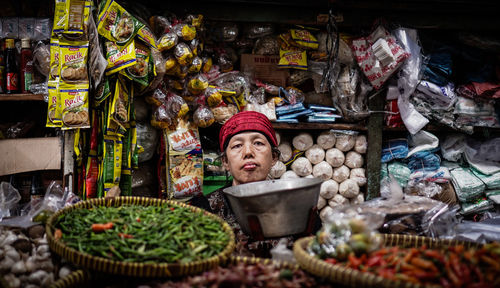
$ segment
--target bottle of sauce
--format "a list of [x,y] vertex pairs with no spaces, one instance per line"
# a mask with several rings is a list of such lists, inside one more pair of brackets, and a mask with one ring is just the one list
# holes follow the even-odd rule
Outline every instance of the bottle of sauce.
[[16,53],[15,48],[14,39],[6,39],[5,65],[6,79],[6,93],[10,93],[10,94],[19,92],[18,75],[18,71],[16,61]]
[[1,40],[0,41],[0,93],[5,93],[5,61],[4,57],[5,47],[5,41]]
[[33,56],[31,48],[30,39],[24,37],[21,41],[21,59],[20,80],[21,89],[20,89],[22,93],[29,93],[33,77]]

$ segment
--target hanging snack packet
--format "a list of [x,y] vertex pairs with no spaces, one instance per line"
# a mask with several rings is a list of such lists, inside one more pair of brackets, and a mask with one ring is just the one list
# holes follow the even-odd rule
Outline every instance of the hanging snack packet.
[[291,40],[292,39],[293,40],[292,45],[295,45],[300,48],[305,49],[318,49],[319,45],[319,43],[317,39],[307,30],[303,29],[290,29]]
[[66,21],[63,33],[65,37],[73,39],[82,39],[86,38],[88,23],[90,15],[90,11],[92,3],[91,1],[75,0],[66,0],[66,11],[68,15],[65,19]]
[[121,126],[127,128],[129,120],[128,114],[129,116],[129,108],[131,96],[124,82],[119,79],[116,82],[116,86],[114,95],[113,100],[111,104],[110,111],[110,115],[109,119]]
[[197,29],[201,28],[201,26],[203,22],[203,15],[199,14],[198,15],[194,15],[190,14],[191,15],[186,16],[186,18],[184,22],[190,24],[196,28]]
[[197,108],[193,114],[193,116],[194,124],[199,127],[204,128],[208,127],[214,123],[215,119],[213,114],[211,110],[207,107],[203,105],[202,105]]
[[50,40],[50,64],[49,81],[54,80],[58,82],[59,80],[59,52],[60,54],[59,39],[56,37],[52,37]]
[[144,25],[144,26],[139,29],[136,37],[146,44],[151,48],[156,48],[157,50],[156,39],[156,38],[148,27]]
[[83,84],[69,85],[64,83],[60,83],[59,88],[59,96],[63,105],[62,107],[62,123],[63,125],[62,129],[88,128],[90,127],[89,114],[89,107],[88,98],[89,88],[88,84]]
[[108,77],[105,77],[103,81],[98,85],[96,90],[94,94],[96,96],[94,97],[95,103],[96,105],[100,105],[100,103],[101,103],[111,95],[111,89]]
[[203,73],[207,73],[211,70],[213,63],[213,61],[211,57],[205,56],[206,57],[202,57],[202,71]]
[[167,172],[168,186],[168,198],[185,198],[200,195],[202,192],[203,170],[203,159],[201,147],[201,143],[198,130],[193,124],[181,118],[175,128],[165,130],[168,138],[167,162],[168,174]]
[[150,65],[152,65],[150,61],[150,52],[148,48],[140,43],[136,42],[135,45],[135,51],[136,61],[134,65],[129,66],[125,69],[119,72],[124,75],[129,79],[134,81],[143,86],[147,86],[149,83],[149,75]]
[[[174,75],[175,73],[175,66],[178,66],[177,60],[171,55],[170,55],[166,58],[165,63],[165,70],[167,75]],[[169,73],[171,74],[168,74]]]
[[202,67],[202,60],[200,57],[196,56],[192,61],[192,62],[188,69],[188,73],[193,74],[200,72],[200,71]]
[[157,107],[162,105],[166,103],[167,96],[165,92],[164,93],[163,83],[150,95],[146,96],[145,101],[146,99],[146,102]]
[[59,42],[60,52],[59,51],[60,65],[60,77],[62,81],[67,84],[77,84],[86,83],[88,86],[87,60],[88,54],[88,42],[73,41],[69,41],[63,38],[61,38]]
[[106,58],[108,62],[108,65],[105,71],[105,75],[107,76],[117,72],[121,70],[136,64],[136,57],[135,46],[133,41],[126,47],[121,52],[117,45],[113,42],[107,40],[106,45],[107,54],[106,52]]
[[101,176],[102,190],[98,188],[98,197],[105,197],[108,191],[114,186],[118,186],[120,182],[122,162],[122,150],[123,148],[122,141],[112,136],[104,135],[103,138],[104,145],[103,146],[103,157],[101,165],[102,177]]
[[193,40],[196,36],[196,28],[192,26],[186,24],[182,24],[182,23],[174,26],[173,29],[174,33],[180,38],[181,38],[185,41],[189,41]]
[[157,44],[158,50],[162,52],[170,49],[177,45],[178,41],[178,36],[173,32],[168,32],[165,34],[159,39]]
[[299,50],[295,48],[292,47],[288,49],[280,49],[280,59],[278,65],[279,68],[291,68],[301,70],[307,70],[307,54],[305,50]]
[[156,107],[155,111],[152,113],[151,122],[151,126],[152,126],[159,129],[165,129],[172,125],[173,121],[172,116],[168,111],[166,105],[161,105],[157,107]]
[[191,94],[196,95],[198,95],[204,91],[208,86],[208,81],[206,77],[202,74],[198,74],[190,79],[187,85],[188,90]]
[[205,91],[204,95],[206,99],[207,104],[211,107],[214,107],[218,105],[222,102],[222,95],[216,87],[212,86],[208,86],[206,90]]
[[138,32],[145,25],[139,21],[122,8],[118,3],[113,0],[101,1],[99,12],[98,29],[100,35],[111,41],[115,42],[120,48],[120,50],[128,46]]
[[66,9],[69,2],[69,0],[60,0],[55,2],[54,15],[53,29],[51,33],[56,34],[63,32],[65,30],[67,22],[68,14]]
[[185,116],[186,114],[189,110],[189,108],[187,104],[181,96],[171,93],[167,96],[166,109],[167,107],[167,112],[175,118],[179,119]]
[[180,42],[182,43],[177,44],[174,49],[174,55],[176,58],[178,63],[182,66],[186,66],[191,64],[194,56],[192,53],[191,49],[189,48],[187,44]]
[[61,114],[62,114],[60,98],[58,94],[58,86],[59,84],[57,80],[55,81],[48,81],[48,107],[47,116],[46,127],[61,127],[62,123]]

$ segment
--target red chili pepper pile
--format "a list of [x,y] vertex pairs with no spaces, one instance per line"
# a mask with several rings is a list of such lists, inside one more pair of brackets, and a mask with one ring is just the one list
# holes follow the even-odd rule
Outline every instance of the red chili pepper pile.
[[397,247],[388,247],[356,257],[352,252],[349,256],[347,262],[338,262],[332,258],[325,259],[327,263],[344,265],[353,269],[375,274],[382,277],[394,280],[400,280],[418,284],[440,285],[444,287],[500,287],[500,277],[496,277],[500,272],[500,243],[491,243],[479,248],[472,248],[466,249],[463,245],[451,246],[445,249],[437,250],[425,247],[404,249]]

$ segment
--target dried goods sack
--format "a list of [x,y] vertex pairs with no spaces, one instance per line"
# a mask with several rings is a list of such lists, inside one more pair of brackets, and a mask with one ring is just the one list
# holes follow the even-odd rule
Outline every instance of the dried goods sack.
[[336,148],[331,148],[326,151],[325,156],[326,162],[330,164],[333,167],[339,167],[343,165],[345,160],[345,156],[343,152]]
[[290,143],[286,142],[284,142],[278,145],[278,149],[280,152],[279,160],[283,162],[286,162],[291,159],[292,155],[292,149]]
[[341,151],[346,152],[350,150],[354,147],[356,139],[355,140],[355,136],[351,135],[342,134],[338,134],[336,137],[336,139],[335,148],[339,149]]
[[367,181],[367,179],[365,175],[365,169],[363,168],[353,168],[355,169],[351,169],[349,179],[355,180],[359,187],[366,185]]
[[294,171],[290,170],[286,171],[280,178],[281,179],[287,179],[300,178]]
[[364,196],[361,194],[357,195],[357,196],[350,199],[350,203],[351,205],[355,205],[360,204],[364,202]]
[[455,191],[460,202],[468,202],[472,201],[482,194],[485,188],[484,183],[477,177],[467,168],[457,168],[450,171],[452,178],[452,183],[455,189]]
[[320,210],[326,206],[327,205],[327,201],[325,200],[326,199],[320,196],[318,199],[317,208],[319,210]]
[[286,171],[286,166],[283,162],[279,161],[277,161],[271,168],[270,173],[269,173],[272,178],[276,179],[281,177]]
[[363,156],[357,152],[353,151],[349,151],[345,156],[345,160],[344,165],[345,165],[350,168],[360,168],[363,166],[364,162]]
[[324,131],[317,137],[316,142],[319,146],[325,150],[332,148],[335,144],[336,142],[336,138],[333,132],[329,131]]
[[298,176],[302,176],[303,177],[311,174],[312,172],[312,167],[311,163],[307,158],[303,157],[299,157],[292,163],[291,168]]
[[356,181],[352,179],[348,179],[344,181],[339,185],[339,194],[349,199],[355,197],[359,194],[359,187]]
[[368,147],[366,136],[364,135],[359,135],[358,137],[357,135],[355,142],[354,151],[355,151],[361,154],[365,154],[367,150],[367,145]]
[[333,172],[332,179],[339,183],[341,183],[347,179],[348,179],[350,174],[350,170],[347,166],[343,165],[337,168],[334,168]]
[[310,148],[313,144],[313,140],[312,136],[308,133],[304,132],[302,132],[293,138],[292,143],[294,148],[300,151],[305,151]]
[[328,201],[328,205],[333,208],[339,208],[345,205],[349,205],[350,204],[349,199],[348,199],[343,196],[339,194],[336,194],[333,198]]
[[305,151],[305,155],[308,160],[313,164],[317,164],[321,162],[325,159],[325,150],[318,145],[316,144],[315,144]]
[[314,177],[322,179],[323,181],[327,180],[331,178],[333,174],[333,170],[331,166],[327,162],[323,161],[319,163],[315,165],[314,165],[312,174]]
[[337,194],[338,190],[338,186],[339,186],[337,182],[333,180],[327,180],[323,182],[320,187],[320,196],[328,200],[332,198]]

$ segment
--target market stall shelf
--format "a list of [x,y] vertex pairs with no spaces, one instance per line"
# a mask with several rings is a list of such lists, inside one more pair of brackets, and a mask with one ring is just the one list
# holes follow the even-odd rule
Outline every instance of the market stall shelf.
[[[314,237],[314,236],[299,239],[294,244],[294,255],[301,268],[317,276],[326,278],[333,282],[339,283],[353,287],[417,287],[436,287],[434,286],[424,286],[408,282],[400,281],[395,281],[371,274],[338,265],[332,265],[311,255],[307,251],[307,247]],[[387,246],[396,246],[408,248],[415,247],[420,247],[425,244],[429,249],[445,247],[456,245],[463,245],[467,248],[478,246],[475,243],[455,240],[441,240],[419,236],[391,234],[380,234],[383,243]]]
[[0,94],[0,101],[44,101],[44,95],[40,94],[36,94],[26,93],[24,94]]
[[[218,266],[221,262],[225,262],[235,247],[235,237],[229,225],[217,216],[195,207],[174,201],[162,200],[153,198],[141,197],[118,197],[114,198],[100,198],[81,202],[63,209],[54,214],[48,221],[46,226],[47,236],[50,248],[57,254],[80,267],[99,272],[137,277],[169,277],[189,275],[195,274]],[[66,245],[62,240],[55,236],[57,219],[80,209],[90,209],[94,207],[118,207],[126,205],[165,207],[172,209],[182,208],[190,210],[193,213],[202,213],[202,217],[207,217],[221,225],[223,233],[227,235],[228,240],[221,252],[214,256],[200,260],[172,263],[160,262],[156,263],[151,261],[147,263],[129,262],[113,260],[80,252]]]

